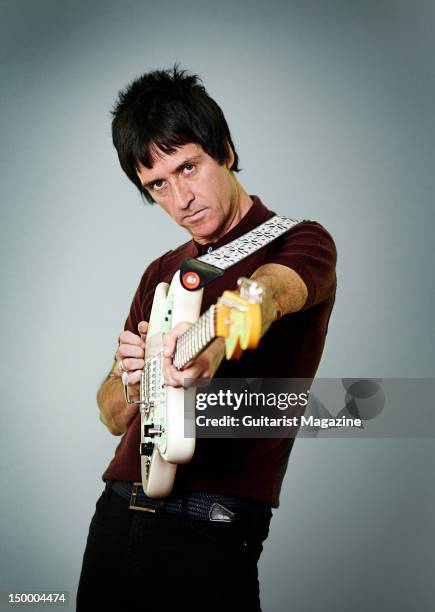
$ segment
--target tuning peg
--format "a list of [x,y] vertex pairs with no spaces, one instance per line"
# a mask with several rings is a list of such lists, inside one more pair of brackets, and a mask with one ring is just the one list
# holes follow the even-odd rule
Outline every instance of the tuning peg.
[[238,278],[237,284],[239,288],[239,292],[241,297],[251,303],[261,304],[264,296],[265,291],[265,287],[259,283],[245,277]]

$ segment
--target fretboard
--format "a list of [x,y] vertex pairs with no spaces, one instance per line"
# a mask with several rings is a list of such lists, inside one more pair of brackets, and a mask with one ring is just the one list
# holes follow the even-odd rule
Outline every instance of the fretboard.
[[215,313],[216,307],[213,305],[210,309],[205,312],[191,327],[178,338],[175,354],[173,362],[177,369],[184,367],[187,363],[201,353],[216,336],[215,329]]

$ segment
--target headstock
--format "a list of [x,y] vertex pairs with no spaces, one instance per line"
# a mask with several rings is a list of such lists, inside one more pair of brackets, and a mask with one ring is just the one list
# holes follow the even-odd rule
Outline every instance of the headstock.
[[226,359],[239,359],[245,349],[253,349],[257,347],[261,337],[262,320],[261,315],[261,305],[258,300],[253,301],[252,296],[241,290],[243,297],[236,292],[225,291],[216,306],[216,335],[224,337],[226,346]]

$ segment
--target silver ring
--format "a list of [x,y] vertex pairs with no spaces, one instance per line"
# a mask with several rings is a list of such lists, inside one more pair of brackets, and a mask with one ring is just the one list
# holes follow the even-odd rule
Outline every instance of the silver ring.
[[123,360],[121,360],[118,362],[118,366],[121,372],[127,372],[127,371],[124,366],[123,364]]

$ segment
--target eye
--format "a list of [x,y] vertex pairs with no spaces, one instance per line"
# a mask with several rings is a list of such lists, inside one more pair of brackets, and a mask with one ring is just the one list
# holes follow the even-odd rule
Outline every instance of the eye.
[[183,168],[183,172],[185,175],[189,175],[192,174],[195,168],[195,165],[193,164],[185,164]]
[[165,182],[162,180],[156,180],[152,185],[152,189],[155,191],[161,191],[165,186]]

